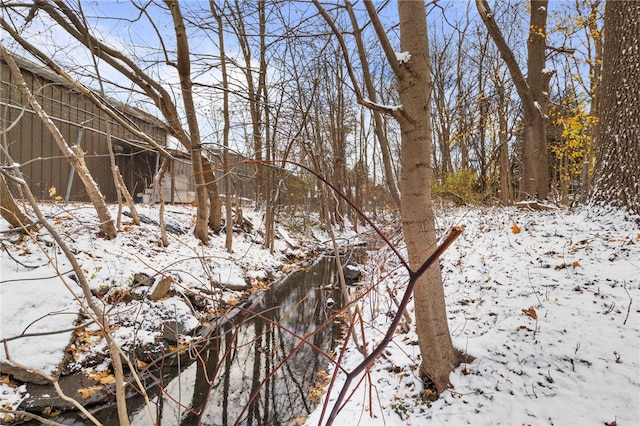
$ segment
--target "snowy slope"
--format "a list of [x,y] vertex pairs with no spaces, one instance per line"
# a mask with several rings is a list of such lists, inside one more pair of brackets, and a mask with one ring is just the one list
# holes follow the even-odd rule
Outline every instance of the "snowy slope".
[[[459,368],[452,375],[453,389],[446,392],[435,402],[424,401],[418,372],[419,352],[413,325],[408,333],[400,333],[364,379],[337,418],[337,424],[388,425],[403,424],[495,425],[499,424],[566,425],[640,424],[640,228],[620,215],[590,216],[586,211],[575,213],[475,208],[440,212],[440,226],[465,225],[467,229],[445,254],[442,261],[451,331],[455,346],[474,356],[476,361]],[[385,258],[375,257],[370,268],[369,285],[380,290],[389,286],[401,290],[407,280],[405,271],[395,268],[396,263],[388,253]],[[362,304],[368,320],[382,331],[389,322],[388,311],[394,308],[384,291],[372,291]],[[348,370],[362,360],[362,356],[351,346],[342,364]],[[345,376],[339,374],[329,400],[335,400]],[[382,334],[369,327],[366,341],[377,342]],[[321,407],[307,420],[307,424],[318,424]]]

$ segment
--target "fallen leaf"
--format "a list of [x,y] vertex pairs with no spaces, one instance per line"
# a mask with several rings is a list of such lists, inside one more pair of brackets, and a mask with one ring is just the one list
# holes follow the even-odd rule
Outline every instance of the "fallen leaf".
[[100,382],[102,384],[108,384],[115,383],[115,378],[108,370],[104,370],[102,371],[97,373],[91,374],[88,375],[88,378],[92,380]]
[[521,232],[521,230],[519,226],[515,223],[511,226],[512,233],[517,234]]
[[522,312],[526,315],[534,319],[537,319],[537,314],[534,308],[532,307],[531,307],[527,309],[522,309]]
[[581,267],[581,266],[579,262],[580,261],[574,261],[572,264],[572,265],[574,268]]
[[96,386],[92,386],[85,388],[78,389],[78,391],[77,392],[81,394],[83,399],[89,399],[95,392],[100,391],[103,387],[102,385],[98,385]]
[[98,381],[102,384],[110,384],[115,383],[116,380],[114,375],[110,374],[108,375],[103,377]]

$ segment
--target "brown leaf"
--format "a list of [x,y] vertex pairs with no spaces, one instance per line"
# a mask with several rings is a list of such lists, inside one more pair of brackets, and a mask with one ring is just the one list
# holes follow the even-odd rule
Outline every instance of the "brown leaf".
[[537,314],[534,308],[532,307],[531,307],[527,309],[522,309],[522,312],[526,315],[534,319],[537,319]]
[[521,230],[519,226],[515,223],[511,226],[512,233],[517,234],[521,232]]

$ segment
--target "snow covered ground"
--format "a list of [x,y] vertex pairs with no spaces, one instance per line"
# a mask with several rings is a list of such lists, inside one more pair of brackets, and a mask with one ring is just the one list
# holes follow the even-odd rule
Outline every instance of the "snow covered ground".
[[[441,259],[453,344],[476,359],[452,373],[453,388],[433,403],[426,400],[417,370],[419,352],[412,323],[408,332],[399,332],[385,353],[357,386],[334,424],[389,425],[448,424],[613,425],[640,425],[640,228],[620,214],[596,215],[583,211],[525,211],[514,208],[460,208],[438,213],[438,226],[443,233],[452,225],[466,225],[466,230]],[[131,285],[135,274],[170,275],[188,291],[212,291],[211,281],[237,287],[258,282],[269,273],[279,277],[287,272],[286,257],[303,258],[307,249],[327,236],[317,228],[295,233],[295,221],[288,219],[289,230],[282,229],[273,255],[261,248],[259,232],[234,239],[234,254],[224,251],[224,236],[214,237],[208,247],[200,246],[190,234],[170,234],[170,247],[160,247],[157,227],[149,223],[138,228],[127,225],[114,241],[98,239],[95,215],[87,205],[47,205],[47,213],[66,236],[78,256],[95,292],[112,301],[111,314],[122,319],[117,335],[124,346],[133,340],[151,340],[161,332],[153,324],[180,317],[186,328],[195,316],[181,291],[159,301],[132,299],[127,304],[115,303],[128,293],[150,292],[153,288]],[[55,371],[77,323],[77,305],[72,296],[80,292],[72,278],[66,280],[71,292],[55,278],[54,264],[63,276],[70,277],[70,265],[45,231],[38,232],[37,243],[10,233],[1,233],[0,338],[62,329],[64,333],[8,341],[10,355],[18,362],[51,373]],[[387,286],[401,294],[408,277],[388,251],[372,254],[364,282],[371,290],[361,303],[370,350],[379,340],[396,307],[387,297]],[[4,377],[0,384],[0,406],[11,409],[24,397],[24,390]],[[192,227],[193,208],[168,206],[167,220],[178,230]],[[352,369],[363,357],[351,345],[341,364]],[[235,290],[217,291],[209,300],[231,302],[241,294]],[[329,410],[345,377],[339,374],[329,397]],[[259,230],[262,216],[247,210],[245,214]],[[319,422],[322,405],[305,422],[311,426]],[[153,219],[155,209],[144,208],[140,212]],[[144,316],[147,322],[126,321]],[[0,232],[8,227],[0,220]],[[7,360],[3,349],[0,361]],[[211,305],[212,313],[221,306]]]
[[[471,208],[439,212],[439,224],[442,230],[452,225],[466,225],[466,230],[444,255],[442,262],[450,324],[455,346],[475,357],[475,361],[456,370],[451,377],[454,388],[433,402],[426,401],[417,371],[419,355],[414,326],[406,333],[398,333],[385,353],[364,378],[338,416],[335,424],[389,425],[460,424],[483,425],[640,425],[640,228],[619,214],[596,216],[583,211],[572,213],[564,211],[525,211],[513,208]],[[384,291],[372,292],[361,304],[369,325],[367,342],[377,342],[390,319],[388,313],[395,310]],[[407,280],[407,273],[399,268],[390,254],[372,259],[368,284],[380,290],[388,286],[401,291]],[[361,361],[362,355],[351,345],[342,365],[348,370]],[[340,374],[329,397],[329,411],[344,381],[344,375]],[[318,424],[322,406],[307,419],[307,424]]]
[[[157,207],[137,206],[143,222],[139,227],[131,225],[129,217],[123,216],[122,232],[113,240],[100,239],[96,213],[90,205],[53,203],[41,205],[46,216],[61,234],[76,256],[94,294],[99,296],[112,323],[116,324],[114,334],[117,342],[127,351],[134,345],[151,345],[163,337],[163,324],[179,324],[187,339],[191,330],[224,313],[231,306],[246,297],[251,288],[260,288],[265,281],[283,277],[291,267],[288,262],[301,262],[316,247],[329,237],[319,230],[302,239],[296,231],[297,222],[293,218],[287,221],[290,231],[279,228],[273,255],[263,247],[260,229],[262,215],[246,208],[243,216],[257,229],[250,233],[236,230],[232,254],[225,251],[225,235],[212,235],[209,246],[203,247],[192,235],[195,209],[190,206],[167,206],[165,217],[170,245],[165,248],[160,243]],[[41,229],[31,238],[9,231],[9,225],[0,218],[0,339],[7,339],[7,349],[12,361],[53,376],[63,365],[66,371],[83,371],[94,376],[104,374],[109,368],[108,351],[98,326],[79,314],[82,293],[68,260],[45,229]],[[7,372],[23,380],[38,380],[38,375],[20,370],[15,372],[7,363],[7,352],[0,347],[1,378],[0,383],[0,407],[14,410],[27,395],[25,387],[7,377]],[[149,297],[159,285],[162,277],[172,278],[171,293],[155,301]],[[62,359],[68,346],[74,358],[70,364]],[[111,206],[112,218],[116,218],[116,206]]]

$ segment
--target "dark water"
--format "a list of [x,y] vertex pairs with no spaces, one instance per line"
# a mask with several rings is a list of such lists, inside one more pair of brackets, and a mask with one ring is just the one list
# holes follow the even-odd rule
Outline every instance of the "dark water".
[[[148,390],[152,405],[152,415],[160,425],[290,425],[293,419],[305,416],[315,408],[315,402],[310,399],[310,387],[314,384],[316,372],[327,368],[328,360],[319,351],[329,352],[341,334],[341,324],[329,317],[340,304],[341,298],[336,273],[335,258],[324,257],[307,270],[296,272],[274,288],[266,292],[252,308],[236,316],[235,321],[239,325],[229,324],[217,329],[209,343],[166,368],[156,377],[157,384]],[[153,424],[148,408],[138,395],[129,399],[130,419],[134,426]],[[118,425],[115,405],[94,412],[95,416],[106,425]],[[335,290],[318,290],[319,286],[333,286]],[[329,298],[335,300],[335,305],[328,307]],[[308,343],[303,343],[302,336],[307,336]]]

